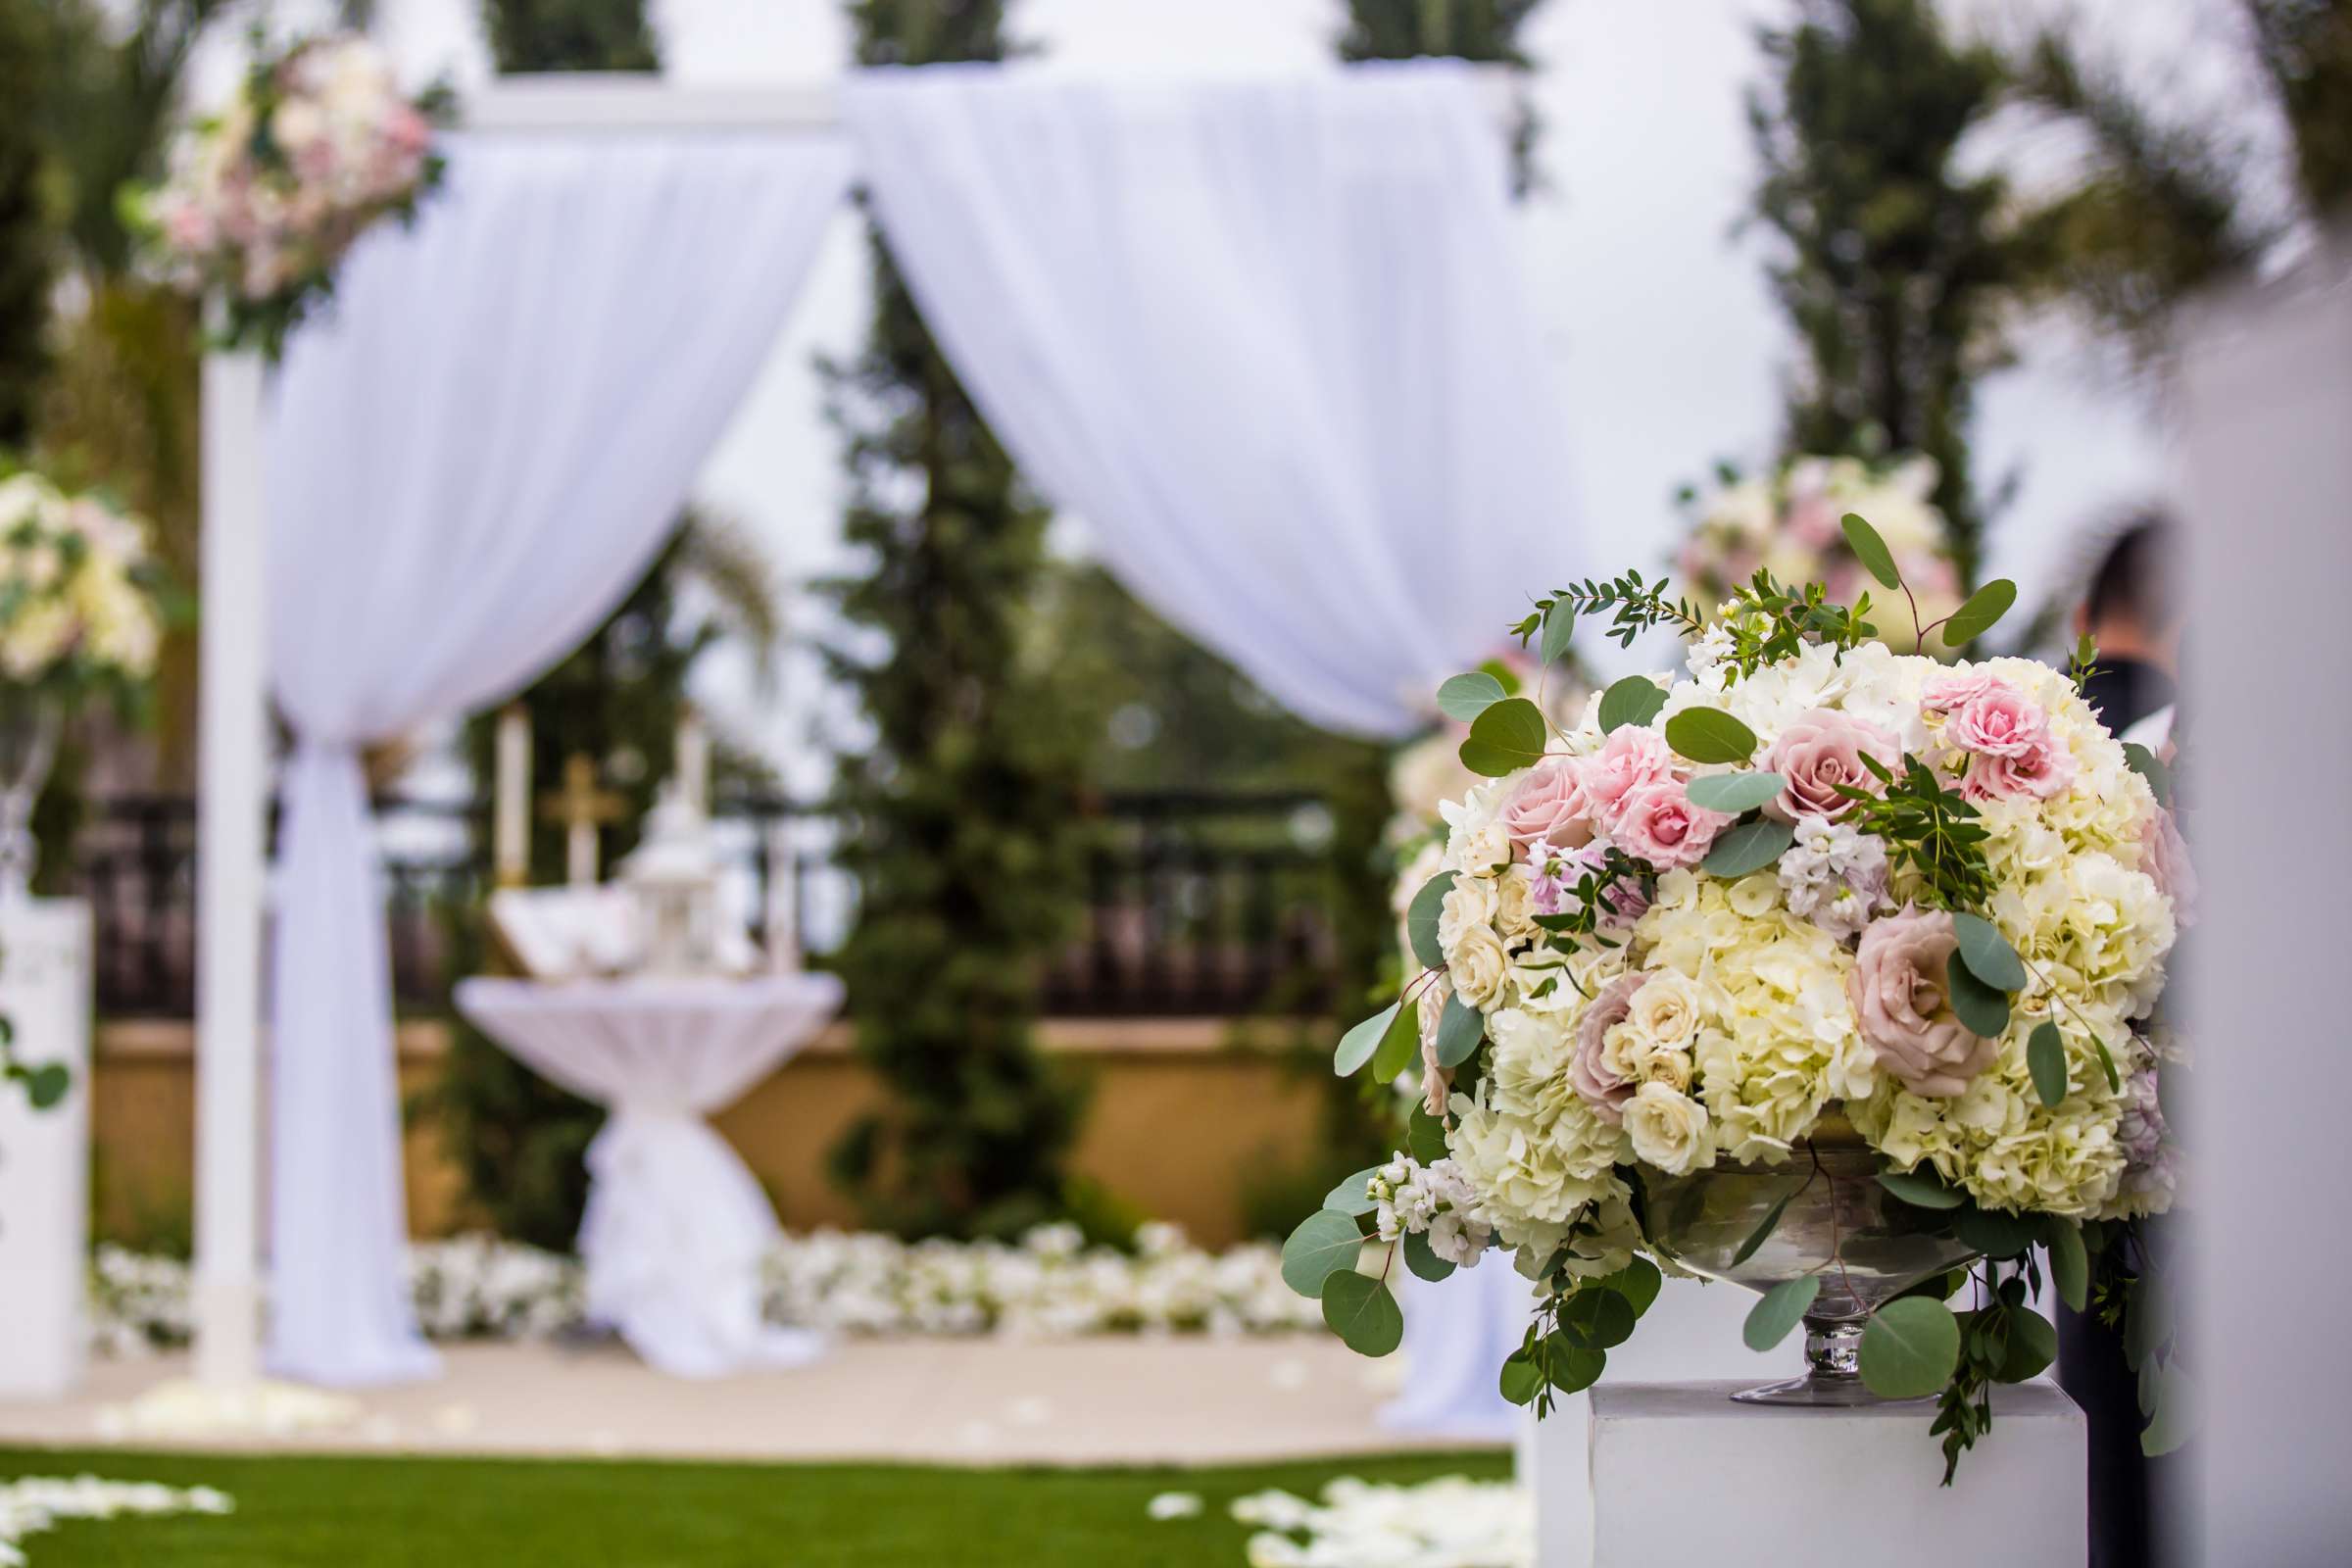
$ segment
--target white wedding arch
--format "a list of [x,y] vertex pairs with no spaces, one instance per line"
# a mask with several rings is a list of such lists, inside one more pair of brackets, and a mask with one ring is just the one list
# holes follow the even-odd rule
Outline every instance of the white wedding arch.
[[1140,595],[1310,719],[1362,734],[1409,731],[1434,681],[1492,653],[1499,599],[1528,574],[1581,575],[1584,542],[1567,502],[1562,426],[1512,255],[1506,152],[1492,76],[1448,61],[1209,86],[1101,85],[1011,67],[856,73],[836,91],[686,90],[622,78],[506,79],[474,100],[450,143],[450,179],[411,230],[372,233],[347,262],[333,310],[296,335],[272,384],[251,356],[216,354],[205,366],[198,1032],[198,1372],[231,1384],[259,1373],[260,1102],[270,697],[293,726],[270,976],[272,1005],[270,1365],[314,1382],[363,1385],[431,1372],[399,1284],[405,1219],[382,920],[358,748],[518,690],[594,626],[650,558],[784,319],[828,216],[857,182],[950,358],[1016,460],[1051,500],[1087,517],[1105,561]]

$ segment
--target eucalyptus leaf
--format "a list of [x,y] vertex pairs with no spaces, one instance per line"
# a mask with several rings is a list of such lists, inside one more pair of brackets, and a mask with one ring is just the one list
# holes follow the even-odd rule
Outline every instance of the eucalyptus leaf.
[[2088,1298],[2090,1269],[2088,1253],[2079,1223],[2069,1219],[2053,1217],[2046,1222],[2046,1235],[2053,1281],[2066,1305],[2079,1312],[2085,1309]]
[[51,1062],[30,1069],[26,1084],[26,1093],[29,1104],[34,1110],[45,1110],[54,1106],[65,1097],[71,1085],[71,1076],[68,1068],[61,1063]]
[[1374,1058],[1387,1032],[1401,1010],[1402,1004],[1400,1000],[1348,1029],[1335,1052],[1335,1072],[1342,1077],[1350,1076]]
[[2035,1027],[2029,1038],[2027,1063],[2038,1097],[2045,1107],[2053,1107],[2065,1101],[2069,1085],[2062,1036],[2054,1021],[2045,1019]]
[[1877,530],[1858,514],[1848,513],[1842,517],[1841,526],[1847,543],[1863,565],[1882,586],[1889,590],[1900,589],[1901,577],[1890,551]]
[[1492,704],[1472,722],[1470,736],[1462,743],[1458,753],[1464,765],[1482,776],[1500,777],[1532,765],[1542,758],[1548,743],[1549,731],[1541,711],[1529,699],[1513,697]]
[[1437,701],[1440,710],[1448,717],[1460,722],[1471,722],[1490,706],[1504,699],[1508,694],[1495,676],[1483,670],[1451,676],[1439,687]]
[[2173,794],[2170,768],[2145,745],[2134,742],[2125,742],[2123,747],[2129,767],[2146,779],[2160,806],[2171,808]]
[[1577,613],[1569,602],[1560,599],[1545,612],[1540,646],[1540,660],[1546,667],[1564,658],[1568,651]]
[[2026,1382],[2037,1376],[2054,1361],[2058,1349],[2056,1329],[2049,1319],[2029,1308],[2013,1307],[2007,1311],[2008,1329],[2006,1350],[1996,1377],[1999,1382],[2014,1384]]
[[1402,1315],[1396,1299],[1384,1284],[1357,1272],[1335,1273],[1326,1281],[1321,1297],[1324,1321],[1351,1350],[1369,1357],[1382,1357],[1395,1351],[1402,1340]]
[[1547,1339],[1544,1348],[1545,1367],[1551,1387],[1563,1394],[1574,1394],[1589,1388],[1597,1382],[1605,1368],[1606,1352],[1568,1345],[1555,1333]]
[[1766,816],[1753,821],[1735,825],[1718,836],[1700,866],[1710,875],[1726,879],[1742,877],[1774,863],[1793,842],[1793,826]]
[[1569,1298],[1558,1313],[1558,1335],[1567,1345],[1580,1349],[1604,1350],[1626,1343],[1635,1330],[1637,1315],[1627,1298],[1615,1291],[1585,1286]]
[[2177,1449],[2193,1435],[2198,1419],[2198,1390],[2188,1374],[2170,1361],[2163,1366],[2156,1380],[2151,1424],[2141,1434],[2141,1449],[2147,1457],[2160,1457]]
[[1760,1352],[1768,1350],[1781,1342],[1796,1325],[1818,1297],[1821,1282],[1817,1275],[1809,1274],[1775,1285],[1752,1307],[1743,1324],[1742,1337],[1748,1348]]
[[1449,994],[1440,1017],[1436,1045],[1437,1059],[1440,1066],[1447,1068],[1456,1067],[1474,1053],[1484,1036],[1485,1016],[1476,1008],[1464,1003],[1458,994]]
[[1989,1039],[1998,1038],[2007,1028],[2010,1016],[2010,1002],[2006,993],[1986,985],[1956,957],[1947,964],[1947,986],[1952,1010],[1972,1033]]
[[1662,1288],[1662,1274],[1655,1264],[1647,1258],[1637,1255],[1622,1269],[1587,1282],[1585,1289],[1605,1289],[1615,1292],[1626,1298],[1638,1319],[1654,1303]]
[[1710,775],[1690,779],[1686,792],[1691,803],[1707,809],[1735,816],[1764,806],[1778,797],[1786,786],[1786,779],[1777,772],[1760,771]]
[[1415,958],[1426,969],[1444,968],[1446,960],[1437,932],[1445,899],[1452,889],[1457,872],[1444,871],[1433,877],[1416,893],[1408,906],[1405,923],[1408,941]]
[[1924,1397],[1940,1392],[1949,1381],[1958,1363],[1961,1340],[1958,1320],[1944,1303],[1920,1296],[1891,1300],[1874,1312],[1864,1330],[1859,1348],[1859,1369],[1865,1385],[1874,1393],[1888,1398]]
[[2102,1039],[2093,1033],[2091,1040],[2099,1057],[2111,1092],[2121,1092],[2121,1080],[2113,1057]]
[[1454,1262],[1438,1257],[1425,1234],[1412,1232],[1402,1239],[1402,1250],[1407,1268],[1418,1278],[1431,1282],[1443,1281],[1456,1271]]
[[1425,1104],[1416,1102],[1408,1114],[1406,1152],[1424,1166],[1446,1157],[1445,1125],[1441,1119],[1430,1114]]
[[1390,1083],[1418,1064],[1420,1056],[1419,1017],[1417,1008],[1401,1006],[1382,1037],[1372,1064],[1373,1077],[1378,1083]]
[[1757,737],[1743,722],[1723,710],[1696,706],[1683,710],[1667,720],[1664,733],[1669,745],[1679,756],[1700,764],[1744,762],[1758,746]]
[[1955,911],[1952,916],[1960,958],[1976,977],[1993,989],[2013,993],[2024,989],[2028,977],[2023,962],[2004,935],[1988,920],[1968,911]]
[[1310,1215],[1295,1229],[1282,1248],[1281,1275],[1287,1285],[1299,1295],[1312,1298],[1321,1297],[1326,1279],[1341,1270],[1353,1268],[1364,1239],[1355,1221],[1347,1214],[1325,1208]]
[[1627,725],[1645,725],[1653,718],[1663,706],[1666,694],[1647,676],[1636,675],[1626,677],[1614,683],[1604,692],[1598,708],[1598,721],[1605,734]]
[[1377,1173],[1378,1167],[1369,1167],[1352,1174],[1335,1186],[1323,1200],[1323,1209],[1355,1217],[1369,1213],[1377,1206],[1368,1192],[1369,1181]]
[[1736,1267],[1749,1259],[1760,1248],[1776,1228],[1788,1204],[1802,1188],[1801,1184],[1777,1200],[1736,1250],[1731,1260],[1731,1266]]
[[1950,1210],[1960,1207],[1966,1200],[1963,1195],[1945,1186],[1930,1173],[1887,1171],[1878,1175],[1880,1185],[1913,1207],[1932,1210]]
[[1523,1348],[1506,1358],[1501,1370],[1499,1387],[1502,1396],[1510,1403],[1523,1406],[1531,1403],[1544,1387],[1544,1380],[1542,1370]]
[[2038,1218],[2002,1210],[1972,1207],[1961,1213],[1954,1223],[1954,1233],[1962,1243],[1991,1258],[2004,1259],[2018,1256],[2042,1238]]
[[2014,604],[2017,596],[2017,586],[2007,578],[1988,581],[1973,595],[1946,621],[1940,634],[1946,647],[1958,649],[1973,641],[1996,624]]

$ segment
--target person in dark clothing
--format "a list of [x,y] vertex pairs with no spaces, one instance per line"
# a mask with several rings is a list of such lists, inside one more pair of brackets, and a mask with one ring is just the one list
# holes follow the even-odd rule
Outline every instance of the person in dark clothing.
[[[2141,1418],[2134,1375],[2127,1361],[2120,1333],[2059,1303],[2059,1383],[2085,1413],[2088,1426],[2089,1568],[2143,1568],[2181,1556],[2165,1550],[2167,1508],[2179,1495],[2169,1478],[2179,1459],[2150,1460],[2140,1450]],[[2110,732],[2119,733],[2175,702],[2180,612],[2177,584],[2178,535],[2169,518],[2152,512],[2137,518],[2111,545],[2091,580],[2076,625],[2097,644],[2096,671],[2083,688]]]
[[2178,543],[2175,525],[2160,513],[2147,513],[2136,518],[2111,545],[2093,576],[2076,618],[2077,631],[2088,633],[2098,647],[2097,669],[2085,687],[2085,696],[2111,732],[2119,733],[2175,701],[2180,615],[2178,589]]

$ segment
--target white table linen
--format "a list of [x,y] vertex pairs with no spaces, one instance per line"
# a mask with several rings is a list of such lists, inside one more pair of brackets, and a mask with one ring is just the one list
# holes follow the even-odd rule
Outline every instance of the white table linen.
[[740,1157],[703,1119],[736,1100],[813,1036],[840,1007],[844,988],[834,975],[797,974],[743,981],[633,980],[560,983],[475,978],[457,987],[457,1006],[503,1047],[551,1082],[607,1107],[609,1119],[586,1152],[592,1187],[579,1238],[590,1319],[612,1325],[648,1363],[674,1376],[710,1378],[749,1368],[803,1364],[822,1350],[816,1336],[765,1326],[760,1314],[760,1262],[781,1231],[767,1198]]

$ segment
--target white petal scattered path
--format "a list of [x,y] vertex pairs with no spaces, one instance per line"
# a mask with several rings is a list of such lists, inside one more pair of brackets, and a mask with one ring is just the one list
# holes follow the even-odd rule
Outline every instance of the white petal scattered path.
[[175,1489],[158,1484],[110,1481],[84,1474],[74,1478],[25,1477],[0,1485],[0,1568],[21,1568],[29,1561],[23,1543],[66,1520],[106,1520],[127,1515],[152,1516],[183,1513],[227,1514],[234,1508],[228,1495],[210,1488]]
[[1318,1502],[1275,1490],[1236,1499],[1230,1510],[1236,1521],[1259,1528],[1247,1546],[1249,1568],[1534,1568],[1536,1527],[1532,1494],[1509,1482],[1475,1482],[1453,1477],[1412,1486],[1368,1483],[1348,1477],[1331,1482]]

